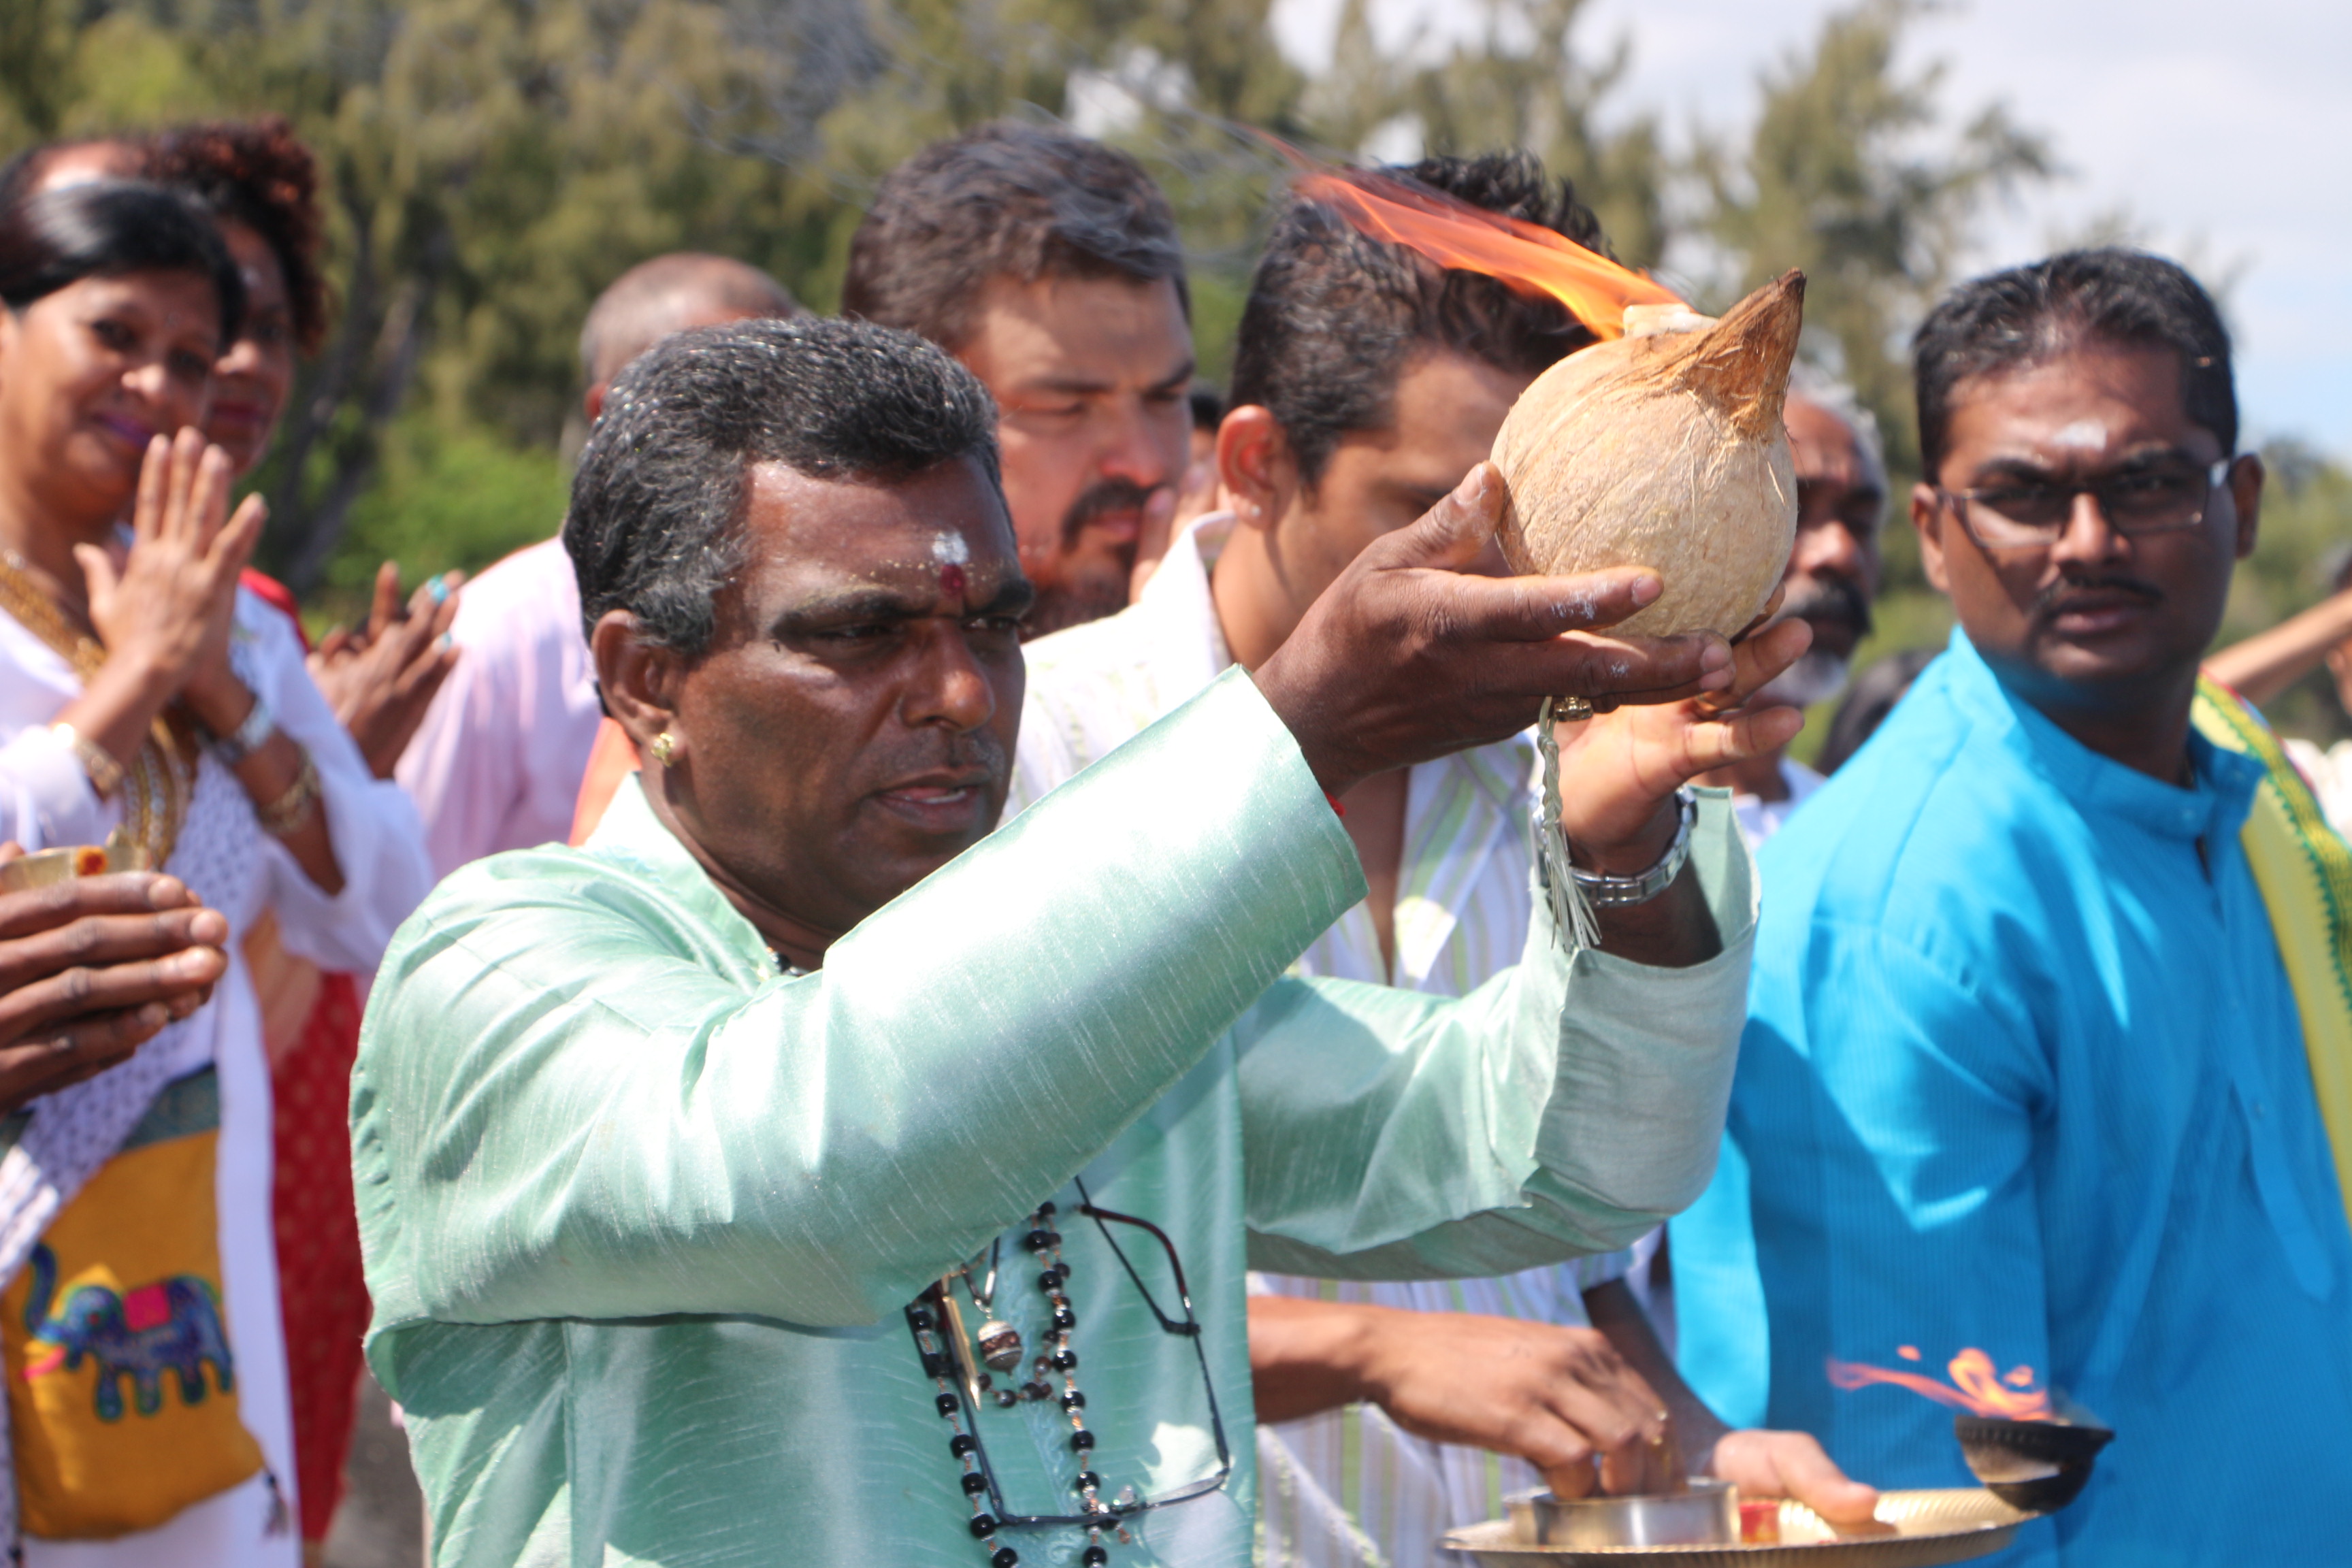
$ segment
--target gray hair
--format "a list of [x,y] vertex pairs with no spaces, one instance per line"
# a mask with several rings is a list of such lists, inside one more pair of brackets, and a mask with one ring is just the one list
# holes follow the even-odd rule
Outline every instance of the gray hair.
[[1883,493],[1890,488],[1883,440],[1875,417],[1849,384],[1811,363],[1801,359],[1792,366],[1789,385],[1790,394],[1821,407],[1841,419],[1852,431],[1866,464],[1876,477]]
[[578,576],[584,628],[616,608],[634,615],[646,642],[694,657],[708,651],[716,630],[715,599],[746,563],[742,526],[749,466],[770,461],[822,479],[903,479],[959,458],[978,459],[994,486],[1000,482],[993,401],[975,377],[930,343],[906,332],[851,321],[751,321],[682,332],[666,339],[620,374],[582,456],[562,537]]

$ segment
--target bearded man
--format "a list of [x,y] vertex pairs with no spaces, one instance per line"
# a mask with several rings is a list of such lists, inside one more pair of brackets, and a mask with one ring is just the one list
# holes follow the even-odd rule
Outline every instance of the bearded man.
[[1113,613],[1129,604],[1132,582],[1163,553],[1190,451],[1193,349],[1181,244],[1168,200],[1135,160],[1096,141],[1016,121],[996,121],[930,146],[891,172],[854,238],[843,290],[843,313],[919,333],[949,351],[980,378],[997,405],[1003,489],[1035,600],[1024,626],[1032,637]]
[[[1492,541],[1501,486],[1485,466],[1419,521],[1367,549],[1255,672],[1233,671],[1110,761],[996,834],[1024,689],[1019,621],[1030,596],[994,473],[994,410],[972,376],[921,340],[859,322],[749,323],[674,337],[622,376],[583,457],[566,527],[604,699],[646,758],[587,846],[495,856],[446,880],[394,943],[373,995],[352,1104],[378,1375],[404,1405],[444,1565],[575,1562],[1233,1564],[1250,1561],[1255,1484],[1243,1285],[1246,1252],[1325,1273],[1479,1274],[1619,1246],[1697,1192],[1719,1137],[1753,918],[1746,855],[1718,806],[1666,853],[1666,894],[1612,916],[1613,954],[1570,959],[1538,906],[1520,965],[1458,1001],[1281,975],[1300,949],[1364,893],[1359,860],[1331,802],[1370,775],[1522,729],[1545,691],[1737,700],[1775,670],[1709,636],[1653,640],[1589,636],[1662,591],[1651,572],[1499,582],[1461,573]],[[1595,854],[1657,861],[1655,785],[1591,779]],[[1669,720],[1713,752],[1753,725],[1674,708]]]
[[1932,311],[1914,345],[1924,480],[1910,501],[1929,578],[1951,596],[1960,627],[1874,737],[1759,854],[1768,897],[1725,1156],[1706,1200],[1673,1226],[1685,1372],[1719,1410],[1814,1431],[1839,1462],[1894,1486],[1968,1484],[1948,1408],[1895,1382],[1991,1366],[2013,1399],[2059,1395],[2116,1434],[2077,1502],[2020,1532],[2019,1562],[2084,1566],[2343,1561],[2339,1500],[2352,1494],[2352,1240],[2342,1189],[2352,1177],[2352,933],[2342,898],[2352,860],[2257,717],[2199,676],[2234,567],[2255,545],[2263,464],[2240,452],[2229,339],[2210,297],[2180,267],[2144,253],[2074,251],[1964,285]]

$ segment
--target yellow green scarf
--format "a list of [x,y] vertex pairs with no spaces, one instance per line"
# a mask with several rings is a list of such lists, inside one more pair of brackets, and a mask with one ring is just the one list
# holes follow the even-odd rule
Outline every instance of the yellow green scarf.
[[2256,757],[2268,770],[2242,833],[2242,843],[2268,911],[2302,1021],[2312,1079],[2348,1213],[2352,1213],[2352,847],[2328,825],[2312,791],[2289,761],[2272,731],[2224,687],[2202,678],[2192,713],[2198,731],[2218,746]]

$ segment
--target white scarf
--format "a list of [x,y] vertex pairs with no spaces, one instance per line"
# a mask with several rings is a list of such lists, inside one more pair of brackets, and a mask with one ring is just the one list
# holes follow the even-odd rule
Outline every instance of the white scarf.
[[[218,995],[194,1016],[167,1027],[122,1063],[95,1077],[34,1100],[32,1115],[16,1145],[0,1161],[0,1289],[14,1280],[48,1226],[133,1131],[168,1080],[179,1047],[190,1030],[213,1030]],[[201,757],[185,820],[164,868],[232,921],[232,946],[245,934],[235,912],[245,908],[260,868],[262,844],[257,818],[237,779],[209,752]],[[0,1404],[0,1539],[18,1554],[17,1500],[5,1400]],[[232,667],[249,689],[260,690],[250,642],[236,638],[229,648]]]

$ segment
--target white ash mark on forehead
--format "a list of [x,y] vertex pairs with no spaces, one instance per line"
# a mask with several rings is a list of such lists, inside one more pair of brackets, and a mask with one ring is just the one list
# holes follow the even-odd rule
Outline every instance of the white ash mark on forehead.
[[963,565],[970,562],[971,552],[968,542],[961,532],[950,530],[942,530],[934,535],[931,544],[931,553],[934,560],[941,565]]
[[2059,447],[2095,452],[2104,450],[2108,443],[2108,431],[2103,421],[2087,417],[2067,424],[2050,437],[2050,444]]

